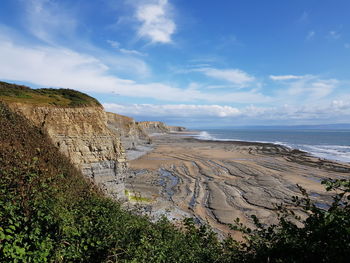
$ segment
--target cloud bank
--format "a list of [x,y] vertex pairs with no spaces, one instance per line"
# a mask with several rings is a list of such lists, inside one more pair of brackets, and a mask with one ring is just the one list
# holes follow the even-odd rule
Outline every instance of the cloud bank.
[[137,32],[139,37],[144,38],[149,40],[153,43],[172,43],[172,36],[175,32],[176,28],[176,23],[172,20],[171,9],[172,8],[168,0],[149,0],[147,1],[136,1],[137,3],[135,9],[135,17],[139,23],[139,26]]
[[311,105],[296,106],[294,105],[287,105],[272,107],[262,107],[248,106],[241,109],[226,105],[204,105],[170,104],[155,105],[153,104],[130,104],[126,105],[113,103],[104,103],[103,105],[107,111],[123,114],[135,117],[154,117],[163,119],[170,118],[180,118],[185,121],[187,119],[203,119],[218,120],[214,118],[219,118],[222,120],[231,120],[234,125],[234,120],[243,119],[276,120],[293,120],[297,122],[304,120],[331,120],[335,121],[334,115],[337,115],[337,121],[346,121],[350,116],[350,103],[343,100],[335,100],[323,106]]

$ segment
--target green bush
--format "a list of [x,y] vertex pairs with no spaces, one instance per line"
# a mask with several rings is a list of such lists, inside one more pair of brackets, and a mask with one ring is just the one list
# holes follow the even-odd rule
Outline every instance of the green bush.
[[246,242],[241,243],[241,256],[244,262],[348,262],[350,250],[350,207],[349,203],[350,197],[350,180],[340,179],[333,180],[329,179],[322,182],[325,186],[327,191],[332,191],[334,192],[332,205],[327,209],[322,209],[312,202],[308,194],[302,187],[298,186],[302,194],[303,198],[293,197],[293,201],[296,207],[301,209],[307,215],[305,219],[302,219],[291,210],[282,205],[278,206],[279,216],[279,223],[276,225],[264,225],[255,217],[253,217],[256,227],[255,229],[250,229],[246,227],[237,220],[233,228],[244,233]]
[[53,88],[45,89],[32,89],[28,87],[20,85],[12,84],[0,81],[0,99],[9,102],[19,102],[31,104],[48,106],[50,105],[54,105],[62,107],[73,107],[96,106],[102,106],[96,99],[78,91],[69,89],[51,89]]

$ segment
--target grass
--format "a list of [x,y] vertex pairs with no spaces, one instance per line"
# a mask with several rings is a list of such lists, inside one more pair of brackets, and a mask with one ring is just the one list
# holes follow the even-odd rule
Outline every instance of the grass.
[[71,107],[98,106],[102,106],[96,99],[91,97],[86,94],[79,92],[75,90],[67,89],[32,89],[28,87],[21,85],[12,84],[0,81],[0,100],[7,102],[16,102],[32,104],[40,106],[48,106]]

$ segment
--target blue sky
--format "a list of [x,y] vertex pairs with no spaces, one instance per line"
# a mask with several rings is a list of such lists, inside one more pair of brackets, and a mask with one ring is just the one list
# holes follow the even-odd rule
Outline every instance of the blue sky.
[[161,120],[171,124],[195,127],[257,125],[280,125],[350,123],[350,1],[346,0],[264,0],[220,0],[216,1],[192,0],[1,0],[0,8],[0,80],[26,84],[32,87],[59,87],[75,89],[88,93],[101,101],[106,110],[134,117],[138,120]]

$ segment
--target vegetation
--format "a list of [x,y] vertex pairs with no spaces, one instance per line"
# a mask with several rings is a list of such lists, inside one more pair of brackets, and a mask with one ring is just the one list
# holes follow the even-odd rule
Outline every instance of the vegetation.
[[45,106],[75,107],[88,106],[101,106],[99,102],[95,99],[83,93],[74,90],[66,89],[30,89],[29,87],[1,82],[0,80],[0,99],[7,102],[19,102]]
[[147,203],[152,202],[152,199],[144,197],[142,197],[140,193],[138,193],[130,192],[130,191],[126,189],[124,192],[125,196],[127,197],[129,201],[132,201],[141,203],[144,202],[142,203]]
[[70,163],[51,143],[45,132],[33,126],[22,116],[12,113],[5,104],[0,104],[0,262],[346,262],[350,249],[350,216],[349,201],[350,181],[339,180],[323,182],[329,191],[335,191],[334,202],[327,211],[315,206],[302,188],[303,198],[294,198],[295,205],[302,208],[309,215],[304,219],[298,218],[294,213],[282,206],[279,207],[279,224],[270,226],[263,225],[255,218],[257,229],[248,229],[237,220],[233,228],[242,232],[245,236],[245,242],[238,242],[228,238],[222,241],[206,226],[197,227],[191,219],[186,219],[181,228],[175,226],[165,219],[153,223],[146,217],[135,215],[121,208],[118,203],[106,197],[76,170]]
[[237,220],[233,228],[244,233],[246,242],[240,244],[240,252],[242,256],[242,262],[348,262],[350,250],[350,180],[333,180],[329,179],[322,182],[325,186],[327,191],[334,191],[333,201],[328,210],[321,209],[312,202],[304,189],[298,186],[304,198],[293,197],[293,202],[307,214],[307,217],[303,220],[291,210],[286,208],[282,205],[277,207],[279,212],[279,223],[276,225],[262,225],[257,218],[253,217],[256,227],[254,230],[247,228]]

